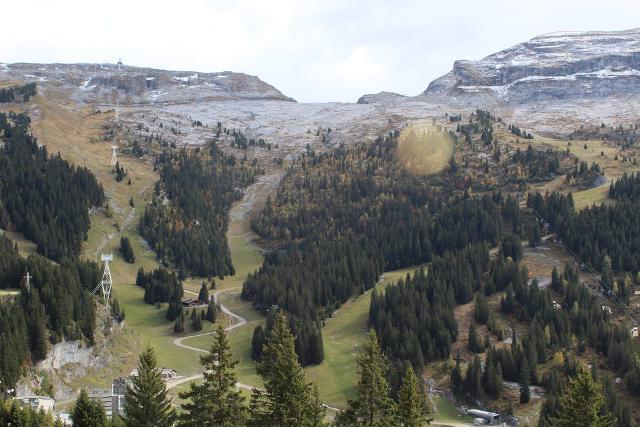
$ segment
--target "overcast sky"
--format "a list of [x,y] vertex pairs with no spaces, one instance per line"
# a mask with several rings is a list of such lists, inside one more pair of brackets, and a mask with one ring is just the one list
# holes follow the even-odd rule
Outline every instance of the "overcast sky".
[[354,102],[360,95],[385,90],[414,95],[423,91],[430,81],[449,71],[455,59],[477,59],[543,33],[568,30],[610,30],[634,28],[640,25],[640,0],[542,0],[494,1],[490,0],[390,1],[361,0],[293,1],[288,0],[232,1],[195,0],[169,1],[110,0],[97,2],[90,0],[3,0],[0,6],[3,17],[0,24],[0,62],[116,62],[120,57],[125,64],[179,70],[212,71],[230,70],[256,75],[288,95],[305,102],[328,101]]

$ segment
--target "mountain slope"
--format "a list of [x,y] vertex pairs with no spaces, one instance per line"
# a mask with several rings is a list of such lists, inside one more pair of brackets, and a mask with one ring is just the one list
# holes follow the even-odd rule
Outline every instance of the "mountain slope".
[[448,98],[476,98],[514,103],[545,100],[607,97],[620,94],[640,93],[640,28],[623,31],[599,32],[567,32],[542,35],[489,56],[479,61],[460,60],[454,63],[452,71],[430,83],[423,95]]
[[256,77],[241,73],[228,72],[202,73],[190,71],[173,71],[108,64],[43,64],[18,63],[14,64],[0,64],[0,80],[36,81],[39,88],[46,90],[63,91],[77,102],[94,103],[114,103],[117,95],[120,104],[142,104],[172,102],[188,102],[210,100],[223,100],[256,99],[290,101],[294,100],[282,94],[279,90]]

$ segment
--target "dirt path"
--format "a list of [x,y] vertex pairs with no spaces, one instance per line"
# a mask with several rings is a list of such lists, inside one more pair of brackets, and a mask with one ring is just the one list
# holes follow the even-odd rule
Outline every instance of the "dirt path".
[[[245,325],[248,321],[243,317],[230,311],[227,307],[220,303],[221,311],[229,316],[232,320],[231,324],[225,328],[226,331],[230,331],[237,328]],[[215,334],[215,330],[211,332],[203,333],[177,338],[173,341],[174,345],[190,350],[205,353],[209,351],[186,345],[182,343],[183,340],[203,336]],[[239,289],[241,289],[237,287],[216,291],[213,296],[215,301],[218,302],[218,295],[223,292]],[[183,291],[194,295],[198,295],[197,293],[187,290]]]

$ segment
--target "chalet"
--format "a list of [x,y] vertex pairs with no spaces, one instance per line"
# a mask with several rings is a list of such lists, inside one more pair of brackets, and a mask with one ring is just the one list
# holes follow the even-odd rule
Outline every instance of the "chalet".
[[193,298],[189,298],[182,301],[182,306],[185,308],[190,308],[201,307],[206,304],[200,302],[198,299]]

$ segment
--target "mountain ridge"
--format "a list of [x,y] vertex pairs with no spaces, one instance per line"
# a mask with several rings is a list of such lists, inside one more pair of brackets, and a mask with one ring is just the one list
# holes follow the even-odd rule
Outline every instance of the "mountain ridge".
[[62,89],[70,93],[71,97],[77,101],[88,103],[112,103],[117,94],[119,104],[144,104],[170,102],[186,102],[206,100],[252,99],[273,100],[295,102],[293,98],[288,97],[272,85],[263,81],[259,77],[230,71],[214,72],[180,71],[112,64],[74,63],[53,63],[49,64],[27,63],[15,63],[11,64],[0,64],[0,81],[16,79],[27,82],[35,81],[41,87]]
[[455,61],[450,72],[431,82],[421,95],[439,98],[461,99],[492,99],[508,103],[521,103],[544,100],[606,97],[619,94],[640,93],[640,28],[619,31],[557,32],[544,34],[502,50],[477,61],[461,60]]

